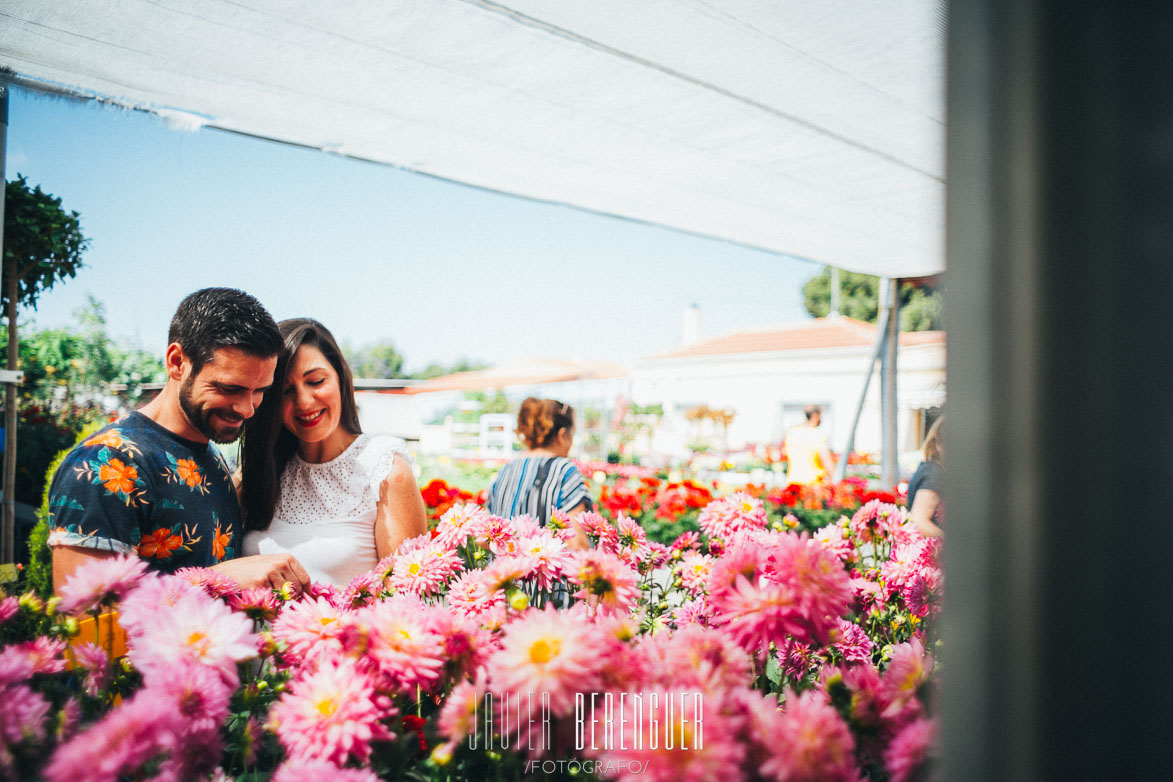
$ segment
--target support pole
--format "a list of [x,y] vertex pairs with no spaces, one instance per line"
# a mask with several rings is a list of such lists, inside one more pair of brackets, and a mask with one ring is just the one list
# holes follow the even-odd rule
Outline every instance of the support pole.
[[882,454],[881,465],[881,483],[884,488],[895,486],[898,478],[897,363],[899,332],[899,279],[882,278],[880,283],[886,290],[885,346],[881,361]]
[[889,310],[886,304],[887,288],[882,284],[879,290],[880,300],[879,322],[876,334],[876,340],[868,362],[859,399],[848,434],[844,450],[833,472],[833,481],[838,482],[844,481],[850,455],[854,448],[854,442],[863,408],[866,402],[868,391],[877,360],[883,355],[887,341],[888,330]]
[[[0,564],[14,563],[16,559],[15,544],[15,502],[14,498],[17,446],[17,391],[15,382],[5,382],[4,386],[5,404],[5,446],[3,464],[3,482],[2,515],[0,519]],[[7,302],[6,315],[8,327],[7,369],[14,372],[18,367],[18,347],[16,317],[18,291],[16,269],[16,259],[5,256],[3,261],[7,287]],[[5,185],[6,143],[8,120],[8,102],[10,89],[8,83],[0,82],[0,184]],[[0,248],[3,244],[4,207],[6,186],[0,193]]]

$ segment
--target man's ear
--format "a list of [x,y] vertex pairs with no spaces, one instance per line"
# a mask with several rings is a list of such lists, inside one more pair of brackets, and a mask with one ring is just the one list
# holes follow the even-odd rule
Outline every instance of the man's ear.
[[179,343],[174,342],[169,344],[166,350],[164,358],[164,366],[169,378],[176,382],[182,382],[186,373],[191,367],[191,361],[186,355]]

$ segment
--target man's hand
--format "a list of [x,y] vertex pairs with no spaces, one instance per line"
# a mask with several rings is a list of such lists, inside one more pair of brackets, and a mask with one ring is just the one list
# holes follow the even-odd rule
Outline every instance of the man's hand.
[[287,554],[265,554],[243,557],[219,563],[212,568],[227,575],[244,588],[272,587],[280,590],[286,582],[292,583],[299,591],[309,586],[311,579],[296,558]]

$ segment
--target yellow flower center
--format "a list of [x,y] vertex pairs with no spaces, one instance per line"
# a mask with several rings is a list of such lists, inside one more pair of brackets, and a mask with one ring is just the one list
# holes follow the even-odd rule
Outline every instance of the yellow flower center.
[[322,626],[324,627],[337,620],[333,617],[322,617],[320,620]]
[[212,640],[205,634],[199,631],[194,631],[187,637],[187,645],[195,650],[202,656],[207,654]]
[[332,697],[326,697],[319,701],[315,705],[320,716],[325,717],[329,717],[333,715],[337,709],[338,704],[336,698]]
[[422,569],[419,563],[413,563],[408,566],[408,571],[410,575],[415,576],[419,575]]
[[558,639],[539,639],[530,646],[529,654],[531,662],[538,664],[544,664],[560,654],[561,648],[561,641]]

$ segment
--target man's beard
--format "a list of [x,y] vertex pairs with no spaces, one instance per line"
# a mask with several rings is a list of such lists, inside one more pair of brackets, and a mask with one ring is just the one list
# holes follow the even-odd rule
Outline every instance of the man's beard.
[[[243,429],[244,418],[235,413],[229,408],[210,408],[197,406],[192,398],[191,393],[194,377],[194,372],[181,385],[179,389],[179,402],[182,410],[194,428],[214,443],[225,444],[235,442],[239,437]],[[241,425],[233,428],[217,429],[213,422],[212,415],[217,412],[227,418],[240,417]]]

